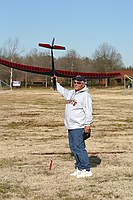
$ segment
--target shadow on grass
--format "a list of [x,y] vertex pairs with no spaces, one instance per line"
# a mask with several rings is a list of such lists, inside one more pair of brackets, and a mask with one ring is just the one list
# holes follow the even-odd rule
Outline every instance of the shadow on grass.
[[97,165],[100,165],[101,161],[101,160],[102,159],[97,156],[90,156],[89,159],[91,168],[97,167]]
[[[43,156],[54,155],[61,156],[59,155],[64,156],[61,158],[64,158],[66,160],[72,160],[74,158],[73,154],[69,152],[70,153],[65,153],[61,152],[59,153],[53,152],[49,153],[51,152],[44,153],[34,152],[35,153],[31,153],[29,154],[36,155],[42,155]],[[98,164],[99,166],[101,162],[101,158],[96,155],[92,155],[90,156],[89,157],[90,165],[93,169],[93,167],[97,167]]]

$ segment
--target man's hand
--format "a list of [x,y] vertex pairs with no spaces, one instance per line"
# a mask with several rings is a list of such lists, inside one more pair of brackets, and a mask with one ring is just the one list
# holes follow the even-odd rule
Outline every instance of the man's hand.
[[51,78],[52,85],[54,90],[56,90],[56,86],[57,78],[55,75],[52,77]]
[[55,76],[51,77],[51,83],[53,80],[54,77],[57,83],[57,76],[53,75]]
[[91,126],[85,126],[84,129],[85,133],[86,133],[90,132],[91,128]]
[[89,138],[90,138],[91,134],[91,127],[89,126],[85,126],[84,129],[83,136],[83,140],[85,140]]

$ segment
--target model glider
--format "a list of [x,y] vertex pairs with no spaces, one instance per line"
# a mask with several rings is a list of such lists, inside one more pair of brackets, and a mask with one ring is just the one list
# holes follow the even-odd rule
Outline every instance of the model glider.
[[89,72],[78,72],[63,70],[55,70],[54,60],[53,51],[54,50],[65,50],[65,48],[64,46],[54,45],[54,43],[55,39],[53,38],[51,46],[50,44],[45,44],[39,43],[39,46],[42,47],[46,48],[51,49],[51,53],[52,69],[48,68],[44,68],[37,66],[31,66],[23,64],[21,64],[13,62],[3,59],[0,58],[0,64],[4,65],[8,67],[23,71],[39,74],[47,75],[53,77],[53,86],[54,90],[56,87],[56,83],[55,76],[60,77],[65,77],[72,78],[78,75],[84,76],[87,79],[94,79],[111,78],[120,76],[120,73],[116,72],[117,73],[113,72],[101,73],[93,72],[87,73]]

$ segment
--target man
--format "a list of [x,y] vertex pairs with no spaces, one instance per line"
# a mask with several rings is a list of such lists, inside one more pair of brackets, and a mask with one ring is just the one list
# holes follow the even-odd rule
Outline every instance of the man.
[[57,82],[57,91],[65,98],[66,102],[65,115],[65,120],[64,118],[65,125],[68,130],[68,137],[70,149],[74,156],[76,161],[75,166],[75,171],[71,174],[69,175],[73,176],[76,176],[77,178],[88,177],[92,176],[92,173],[90,169],[90,165],[88,155],[83,137],[83,132],[87,133],[90,132],[93,118],[92,115],[92,101],[91,96],[88,92],[88,89],[85,83],[85,78],[81,76],[77,76],[73,79],[74,81],[74,90],[68,90],[63,87]]

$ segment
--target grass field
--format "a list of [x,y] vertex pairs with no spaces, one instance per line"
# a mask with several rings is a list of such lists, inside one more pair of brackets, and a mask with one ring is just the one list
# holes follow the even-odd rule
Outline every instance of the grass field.
[[[65,129],[63,120],[64,114],[65,101],[57,92],[50,89],[21,89],[10,91],[0,91],[0,200],[10,199],[11,200],[56,200],[60,199],[71,200],[107,200],[111,199],[128,200],[133,200],[133,90],[114,89],[90,89],[93,100],[93,109],[94,121],[92,129],[92,137],[86,141],[87,149],[90,159],[93,176],[86,179],[79,179],[68,176],[74,169],[74,159],[70,152],[67,137],[67,130]],[[49,168],[51,160],[53,164],[51,171]]]

